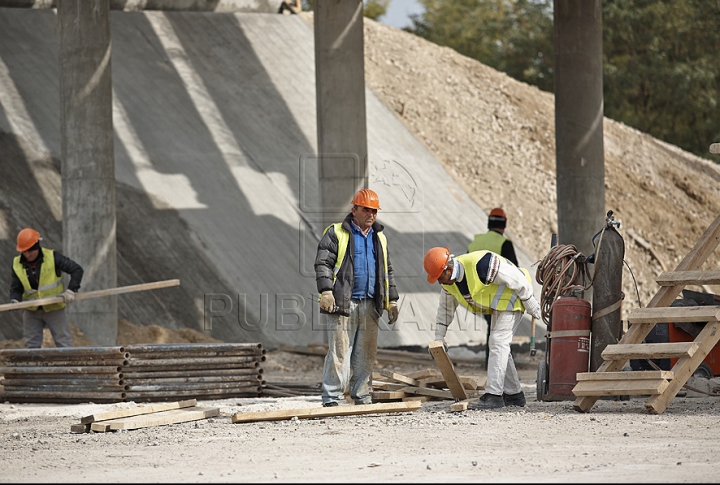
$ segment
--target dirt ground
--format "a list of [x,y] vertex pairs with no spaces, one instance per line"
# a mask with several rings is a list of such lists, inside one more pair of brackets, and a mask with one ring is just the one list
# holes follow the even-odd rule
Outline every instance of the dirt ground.
[[[327,483],[544,482],[671,483],[716,481],[720,466],[711,451],[719,444],[717,427],[720,411],[715,397],[677,397],[662,415],[647,414],[640,397],[627,401],[601,400],[587,413],[574,412],[571,401],[539,402],[535,399],[536,366],[531,363],[518,366],[528,403],[526,407],[487,411],[450,412],[450,401],[425,402],[416,412],[406,413],[244,423],[231,423],[234,413],[319,407],[320,395],[291,398],[241,398],[198,402],[199,406],[219,407],[221,416],[200,421],[133,430],[104,433],[72,434],[69,428],[82,417],[95,413],[134,407],[136,403],[63,405],[57,404],[0,404],[0,482],[96,482],[304,482]],[[263,367],[267,381],[321,382],[322,357],[272,351]],[[482,367],[456,366],[458,374],[485,377]],[[418,364],[385,365],[399,373],[427,368]]]
[[[600,399],[588,413],[577,413],[570,402],[538,402],[535,398],[536,363],[518,355],[521,378],[528,403],[525,408],[451,413],[449,401],[429,402],[413,413],[233,424],[230,417],[238,412],[319,407],[320,396],[199,401],[198,405],[220,407],[220,417],[195,422],[112,433],[71,434],[70,427],[88,414],[136,406],[132,403],[67,405],[0,403],[0,482],[471,482],[717,482],[720,466],[711,452],[720,444],[717,428],[720,410],[715,397],[689,392],[675,398],[661,416],[647,413],[642,396],[625,401]],[[367,20],[365,24],[367,85],[396,112],[486,211],[501,205],[509,215],[508,235],[522,248],[541,259],[546,253],[551,233],[557,232],[553,97],[483,65],[407,33]],[[606,207],[615,211],[626,241],[626,261],[632,272],[623,271],[624,311],[646,304],[658,288],[653,279],[664,269],[672,270],[720,212],[720,171],[717,166],[616,122],[605,119]],[[272,351],[263,367],[267,382],[319,383],[323,358]],[[213,341],[200,333],[121,323],[117,344],[196,342]],[[458,374],[485,377],[483,367],[457,366]],[[385,368],[401,373],[427,367],[385,364]],[[4,341],[0,348],[21,348],[22,341]],[[88,345],[80,334],[74,329],[75,345]],[[705,267],[718,266],[717,254]]]

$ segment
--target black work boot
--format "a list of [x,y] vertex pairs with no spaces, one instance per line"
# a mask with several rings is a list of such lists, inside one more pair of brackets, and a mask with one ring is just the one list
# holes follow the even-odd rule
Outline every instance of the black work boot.
[[338,406],[338,402],[334,401],[330,401],[322,404],[323,407],[333,407]]
[[526,399],[524,394],[522,391],[514,394],[503,393],[502,397],[504,401],[505,406],[513,406],[524,407],[526,403]]
[[477,402],[472,402],[468,404],[468,409],[478,410],[485,409],[494,409],[506,407],[502,396],[486,393],[481,396]]

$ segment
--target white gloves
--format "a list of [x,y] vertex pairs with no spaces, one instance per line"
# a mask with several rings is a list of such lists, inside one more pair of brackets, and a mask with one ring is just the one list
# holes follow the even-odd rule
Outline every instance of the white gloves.
[[68,289],[62,295],[64,299],[65,303],[70,303],[74,301],[75,299],[75,294],[72,290]]
[[541,308],[539,303],[534,296],[532,296],[526,300],[523,300],[523,304],[527,313],[529,313],[533,317],[542,321]]
[[443,340],[444,342],[444,338],[448,330],[448,326],[438,323],[436,323],[435,334],[435,340]]
[[12,304],[18,303],[20,302],[16,299],[11,299],[10,302]]
[[388,307],[387,310],[389,322],[390,325],[394,324],[397,320],[399,316],[399,309],[397,303],[398,302],[393,301],[391,302],[390,302]]
[[329,313],[333,313],[335,306],[335,300],[333,294],[331,290],[327,290],[322,292],[319,305],[321,309]]

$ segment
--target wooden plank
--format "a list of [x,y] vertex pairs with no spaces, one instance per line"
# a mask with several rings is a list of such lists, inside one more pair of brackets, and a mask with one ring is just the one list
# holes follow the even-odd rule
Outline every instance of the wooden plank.
[[670,383],[667,389],[659,396],[653,396],[646,401],[645,406],[651,413],[660,414],[664,411],[669,403],[692,375],[705,358],[720,340],[720,323],[716,322],[707,324],[696,338],[694,342],[698,343],[698,348],[694,355],[688,358],[678,360],[672,370],[674,373],[675,377]]
[[79,423],[75,424],[72,424],[71,427],[70,432],[75,434],[82,433],[88,433],[90,430],[90,424],[84,424]]
[[706,322],[711,321],[715,322],[720,320],[720,306],[708,305],[703,306],[685,307],[640,308],[634,309],[629,312],[627,319],[631,324],[640,323],[679,322]]
[[680,285],[684,286],[691,285],[714,285],[720,283],[720,271],[717,270],[707,271],[694,270],[696,271],[680,271],[664,272],[659,275],[656,279],[657,284],[661,286],[669,286]]
[[397,391],[371,391],[371,397],[373,402],[391,400],[398,400],[408,396],[405,392]]
[[438,399],[431,396],[411,395],[412,396],[407,396],[403,398],[402,397],[402,401],[414,401],[423,402],[432,401]]
[[[126,293],[156,289],[180,285],[179,279],[170,280],[147,283],[121,287],[99,290],[76,294],[75,301],[106,296],[115,295]],[[0,305],[0,312],[4,311],[65,302],[63,296],[54,296],[45,298]]]
[[457,400],[463,400],[468,398],[467,394],[454,369],[453,364],[446,352],[444,348],[442,340],[437,340],[429,343],[429,350],[446,382],[453,397]]
[[91,424],[91,430],[98,432],[116,431],[122,429],[128,430],[159,426],[199,420],[219,416],[219,408],[215,407],[194,407],[175,409],[148,414],[97,422]]
[[396,391],[402,388],[406,387],[406,384],[398,383],[394,383],[378,381],[373,380],[372,386],[373,390]]
[[454,399],[454,396],[451,391],[440,390],[436,389],[421,387],[413,387],[409,386],[401,389],[401,391],[410,394],[422,395],[435,397],[443,399]]
[[650,395],[662,393],[668,386],[668,381],[664,379],[637,379],[635,380],[619,380],[597,381],[579,381],[575,386],[572,391],[574,395],[579,397],[590,396],[630,395]]
[[[478,382],[479,378],[471,376],[458,376],[458,378],[463,385],[466,390],[477,390],[480,388],[480,384]],[[443,377],[436,378],[422,379],[420,381],[420,386],[439,388],[449,388]]]
[[112,411],[86,416],[81,418],[81,423],[86,424],[95,422],[122,418],[159,412],[168,410],[185,408],[195,406],[197,403],[196,399],[189,399],[176,402],[165,403],[139,407],[131,409]]
[[469,400],[460,400],[462,401],[458,401],[451,404],[450,409],[451,412],[459,412],[467,410],[469,402]]
[[698,345],[694,342],[673,342],[669,343],[622,344],[612,344],[607,346],[602,353],[602,357],[606,360],[623,360],[643,358],[652,359],[691,357],[698,350]]
[[401,374],[386,370],[381,370],[377,372],[382,376],[393,380],[398,382],[413,386],[418,386],[419,384],[418,380],[411,378]]
[[252,412],[243,412],[234,414],[231,419],[231,423],[241,423],[261,421],[273,421],[290,419],[294,417],[301,419],[317,418],[339,416],[350,416],[383,413],[398,413],[415,411],[421,407],[423,403],[416,401],[407,401],[405,402],[398,402],[382,403],[363,405],[344,405],[332,407],[328,407],[306,408],[274,411]]
[[427,378],[436,377],[439,375],[438,369],[428,368],[418,371],[411,372],[404,374],[408,377],[419,380]]
[[594,381],[617,380],[644,379],[663,379],[672,380],[674,376],[673,371],[657,370],[649,370],[647,371],[631,371],[609,372],[604,372],[600,373],[596,372],[577,373],[575,378],[579,381]]

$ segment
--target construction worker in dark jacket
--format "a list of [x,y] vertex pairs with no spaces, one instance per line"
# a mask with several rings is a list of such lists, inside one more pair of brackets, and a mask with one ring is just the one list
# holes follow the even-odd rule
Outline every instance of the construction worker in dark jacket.
[[[65,309],[66,303],[72,302],[80,286],[84,271],[81,266],[69,258],[56,251],[41,247],[40,242],[42,238],[38,232],[30,228],[24,228],[17,236],[17,249],[21,254],[14,258],[10,292],[10,301],[14,303],[57,296],[62,296],[63,302],[24,308],[22,313],[25,348],[42,348],[44,326],[48,328],[57,347],[72,347],[73,343]],[[68,273],[70,277],[68,288],[65,292],[61,280],[62,272]]]
[[361,189],[354,195],[351,212],[343,221],[327,227],[318,245],[315,263],[317,289],[320,294],[320,312],[327,315],[328,349],[324,365],[322,391],[323,407],[335,406],[344,400],[345,389],[349,386],[350,395],[356,404],[371,404],[372,372],[377,353],[378,321],[384,310],[388,311],[388,321],[392,325],[399,317],[398,294],[383,225],[375,221],[380,208],[378,195],[370,189]]
[[[488,217],[487,232],[480,234],[476,234],[473,241],[468,245],[468,253],[481,250],[488,250],[500,255],[508,260],[518,267],[518,263],[513,244],[504,234],[507,222],[507,216],[502,208],[497,207],[492,209]],[[485,360],[485,369],[488,370],[489,352],[489,344],[491,320],[491,315],[487,314],[485,316],[487,330]]]

